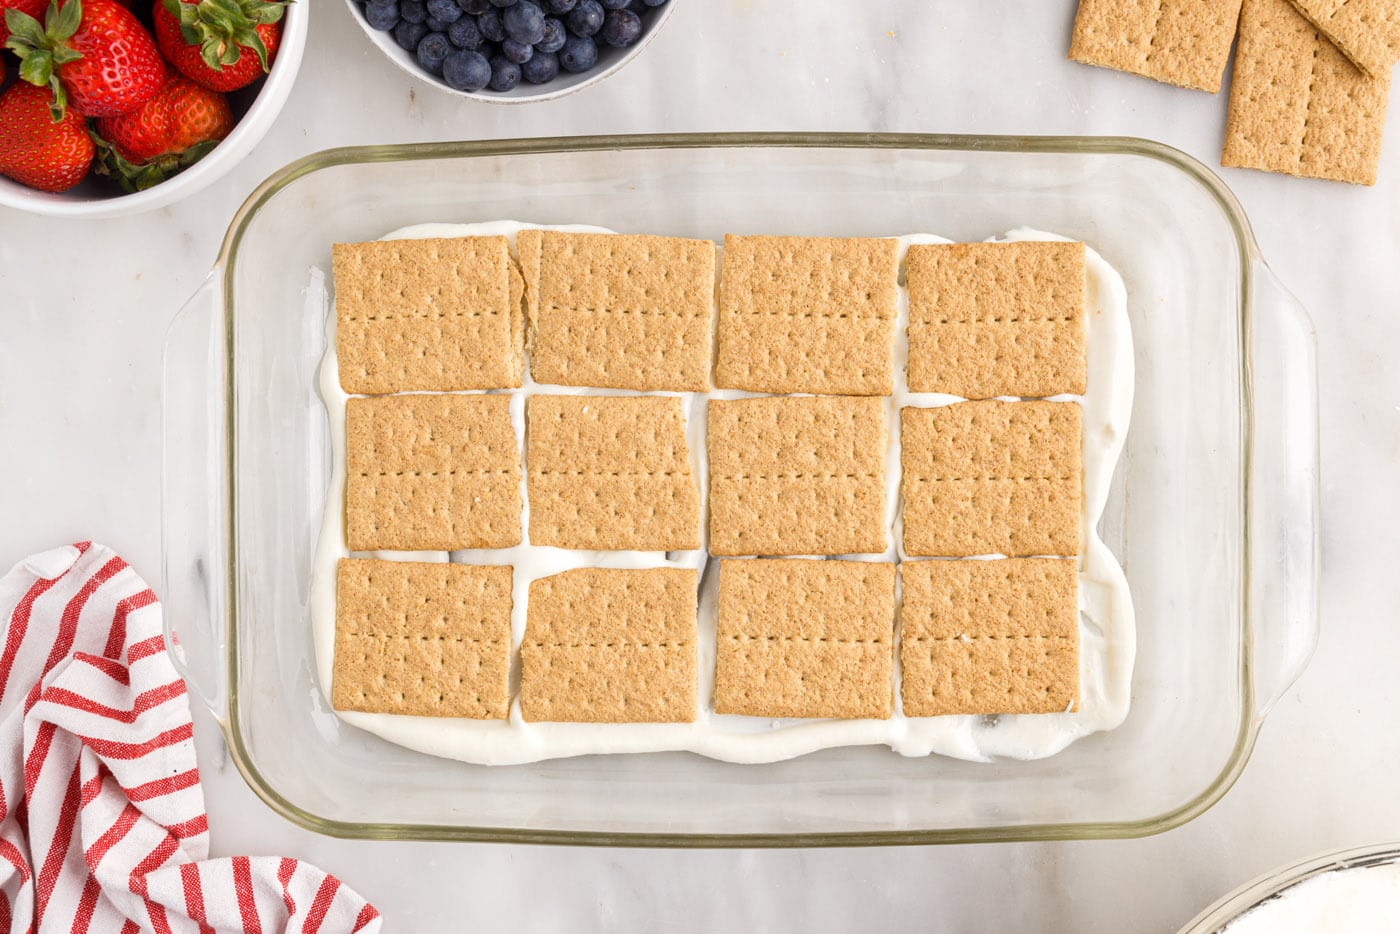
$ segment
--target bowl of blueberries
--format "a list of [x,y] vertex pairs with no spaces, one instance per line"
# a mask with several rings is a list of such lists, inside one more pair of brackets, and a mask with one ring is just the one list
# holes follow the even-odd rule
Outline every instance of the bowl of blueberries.
[[438,86],[480,100],[511,103],[554,99],[599,81],[634,57],[668,19],[675,0],[660,0],[346,0],[372,41],[403,69]]

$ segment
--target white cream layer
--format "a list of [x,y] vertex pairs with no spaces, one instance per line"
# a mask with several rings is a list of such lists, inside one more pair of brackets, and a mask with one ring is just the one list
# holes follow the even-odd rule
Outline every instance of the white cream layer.
[[[936,753],[979,762],[998,757],[1033,759],[1053,755],[1081,736],[1118,726],[1127,715],[1135,646],[1133,609],[1124,573],[1096,532],[1129,423],[1134,382],[1132,346],[1123,279],[1096,252],[1087,251],[1086,341],[1088,352],[1088,392],[1082,397],[1064,396],[1083,403],[1084,487],[1080,581],[1081,695],[1077,710],[1041,715],[905,717],[895,690],[895,713],[887,720],[776,720],[713,713],[717,563],[702,550],[670,553],[572,551],[528,544],[528,497],[522,521],[526,542],[511,549],[427,553],[381,552],[372,556],[392,560],[453,561],[514,566],[513,638],[517,647],[523,635],[529,581],[578,567],[688,567],[701,571],[698,656],[700,679],[695,722],[684,724],[586,724],[525,722],[515,698],[507,721],[482,721],[337,711],[341,720],[392,742],[430,754],[481,764],[513,764],[588,754],[686,750],[720,760],[745,763],[779,761],[830,747],[882,744],[907,757]],[[329,696],[334,640],[336,563],[347,554],[343,530],[346,396],[339,383],[336,353],[336,315],[327,314],[327,349],[319,372],[319,389],[328,412],[333,468],[312,580],[311,609],[318,674],[323,693]],[[860,560],[900,559],[898,411],[905,405],[934,406],[960,401],[956,396],[909,393],[906,382],[908,295],[901,287],[895,353],[896,392],[888,399],[887,515],[890,548],[882,555],[844,556]],[[511,238],[528,223],[419,224],[389,233],[384,239],[501,235]],[[704,497],[708,488],[704,438],[707,394],[672,394],[684,398],[691,458]],[[526,370],[524,389],[512,391],[511,412],[523,453],[525,396],[533,392],[596,395],[636,393],[535,385]],[[313,269],[311,306],[329,308],[324,275]],[[999,240],[1066,239],[1030,229],[1017,229]],[[950,242],[928,234],[900,237],[900,266],[910,243]],[[751,393],[716,389],[707,398],[741,398]],[[602,228],[573,225],[550,229],[609,232]],[[512,691],[518,690],[518,665],[513,665]]]
[[1400,913],[1400,866],[1392,864],[1328,872],[1286,889],[1226,926],[1225,934],[1350,934],[1395,931]]

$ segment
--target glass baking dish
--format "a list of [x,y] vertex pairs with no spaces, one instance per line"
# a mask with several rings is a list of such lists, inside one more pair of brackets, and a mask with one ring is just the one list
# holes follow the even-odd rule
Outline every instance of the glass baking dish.
[[[174,321],[166,343],[164,399],[164,589],[171,648],[192,689],[221,721],[231,756],[253,789],[276,811],[309,828],[339,836],[661,846],[810,846],[1138,836],[1178,826],[1217,802],[1242,771],[1265,713],[1304,667],[1316,638],[1318,460],[1314,338],[1307,317],[1264,264],[1238,202],[1213,173],[1181,152],[1141,139],[905,135],[736,134],[551,139],[351,148],[312,154],[265,180],[235,215],[211,276]],[[313,386],[324,343],[324,307],[307,287],[313,268],[328,269],[331,242],[369,239],[410,223],[491,219],[596,224],[623,230],[719,239],[726,231],[879,236],[919,230],[974,241],[1024,224],[1087,241],[1121,272],[1127,282],[1138,372],[1132,426],[1100,528],[1131,582],[1139,627],[1132,710],[1120,729],[1084,738],[1051,759],[980,764],[941,758],[903,758],[882,747],[834,749],[771,765],[731,765],[683,753],[585,757],[511,767],[477,767],[411,752],[344,725],[327,707],[315,682],[307,592],[330,466],[326,414]]]

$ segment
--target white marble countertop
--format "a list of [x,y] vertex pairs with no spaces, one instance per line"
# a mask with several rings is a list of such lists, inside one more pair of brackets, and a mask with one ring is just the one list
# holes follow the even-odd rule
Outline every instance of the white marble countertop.
[[[923,929],[1171,932],[1228,888],[1271,867],[1323,849],[1400,837],[1399,677],[1400,535],[1400,367],[1386,364],[1400,337],[1400,123],[1392,119],[1378,185],[1373,190],[1231,170],[1222,173],[1244,203],[1266,257],[1314,315],[1320,340],[1323,522],[1322,641],[1311,668],[1274,710],[1240,782],[1215,808],[1179,830],[1137,841],[837,850],[687,852],[359,842],[320,838],[273,815],[229,766],[214,722],[200,711],[197,730],[216,853],[277,853],[308,858],[343,877],[379,906],[393,931],[519,929]],[[100,222],[47,221],[0,208],[0,567],[54,544],[90,537],[114,546],[151,581],[159,580],[159,364],[163,329],[207,272],[232,212],[256,183],[287,161],[318,149],[345,144],[673,130],[863,130],[1136,135],[1160,139],[1217,165],[1227,101],[1065,61],[1075,0],[867,0],[857,3],[688,0],[642,58],[598,87],[550,104],[508,107],[462,101],[410,80],[372,49],[339,0],[316,0],[308,52],[292,99],[271,133],[237,171],[181,205],[144,216]]]

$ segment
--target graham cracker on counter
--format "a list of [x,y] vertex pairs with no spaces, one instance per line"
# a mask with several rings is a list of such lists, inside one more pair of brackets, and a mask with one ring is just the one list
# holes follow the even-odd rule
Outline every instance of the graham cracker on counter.
[[524,272],[529,324],[532,377],[539,383],[655,391],[706,391],[710,386],[711,333],[715,280],[715,247],[712,241],[645,235],[577,233],[529,229],[517,233],[517,246]]
[[908,384],[910,391],[944,393],[977,399],[1005,396],[1038,397],[1085,392],[1087,363],[1084,326],[1085,304],[1085,249],[1083,243],[1020,241],[1014,242],[911,245],[906,258],[906,281],[909,295]]
[[337,571],[336,624],[331,703],[334,709],[421,716],[503,719],[510,704],[509,681],[511,647],[512,567],[390,561],[348,558],[340,560]]
[[510,255],[506,237],[485,236],[444,239],[411,239],[335,244],[333,249],[338,367],[341,385],[348,393],[379,394],[409,391],[453,391],[520,387],[523,373],[523,281]]
[[718,387],[772,393],[817,393],[851,395],[889,395],[893,390],[891,355],[897,311],[898,245],[895,239],[746,236],[725,235],[722,263],[716,380]]
[[350,551],[397,550],[446,550],[508,547],[521,543],[521,458],[509,411],[509,397],[502,394],[413,394],[348,399],[346,411],[346,540]]
[[1296,8],[1355,65],[1369,76],[1376,77],[1388,74],[1400,57],[1400,0],[1291,0]]
[[1239,19],[1241,0],[1080,0],[1069,55],[1075,61],[1132,73],[1182,87],[1218,93]]
[[893,640],[895,617],[895,564],[885,562],[785,559],[721,560],[720,564],[714,704],[716,713],[785,718],[888,718],[892,711]]
[[689,722],[695,719],[697,663],[697,571],[673,568],[631,569],[583,568],[532,581],[529,588],[526,630],[521,645],[520,707],[525,721],[611,722]]
[[708,410],[710,552],[714,555],[828,555],[883,552],[887,546],[884,502],[887,429],[883,401],[876,397],[758,397],[730,401],[710,400]]
[[1222,161],[1222,165],[1370,185],[1375,183],[1390,82],[1388,71],[1372,79],[1359,70],[1287,0],[1246,0],[1242,15]]
[[992,560],[933,560],[902,563],[903,600],[901,614],[902,712],[913,717],[967,714],[1059,713],[1077,706],[1079,694],[1079,651],[1077,562],[1072,559],[1036,558]]
[[1015,556],[1078,555],[1082,494],[1081,407],[1074,402],[1008,401],[961,402],[935,408],[902,408],[901,437],[904,550],[911,556],[959,557],[994,554]]
[[533,395],[527,402],[527,477],[530,508],[530,544],[576,549],[665,551],[700,548],[700,501],[698,481],[693,473],[685,431],[685,418],[680,397],[641,396],[621,397]]

